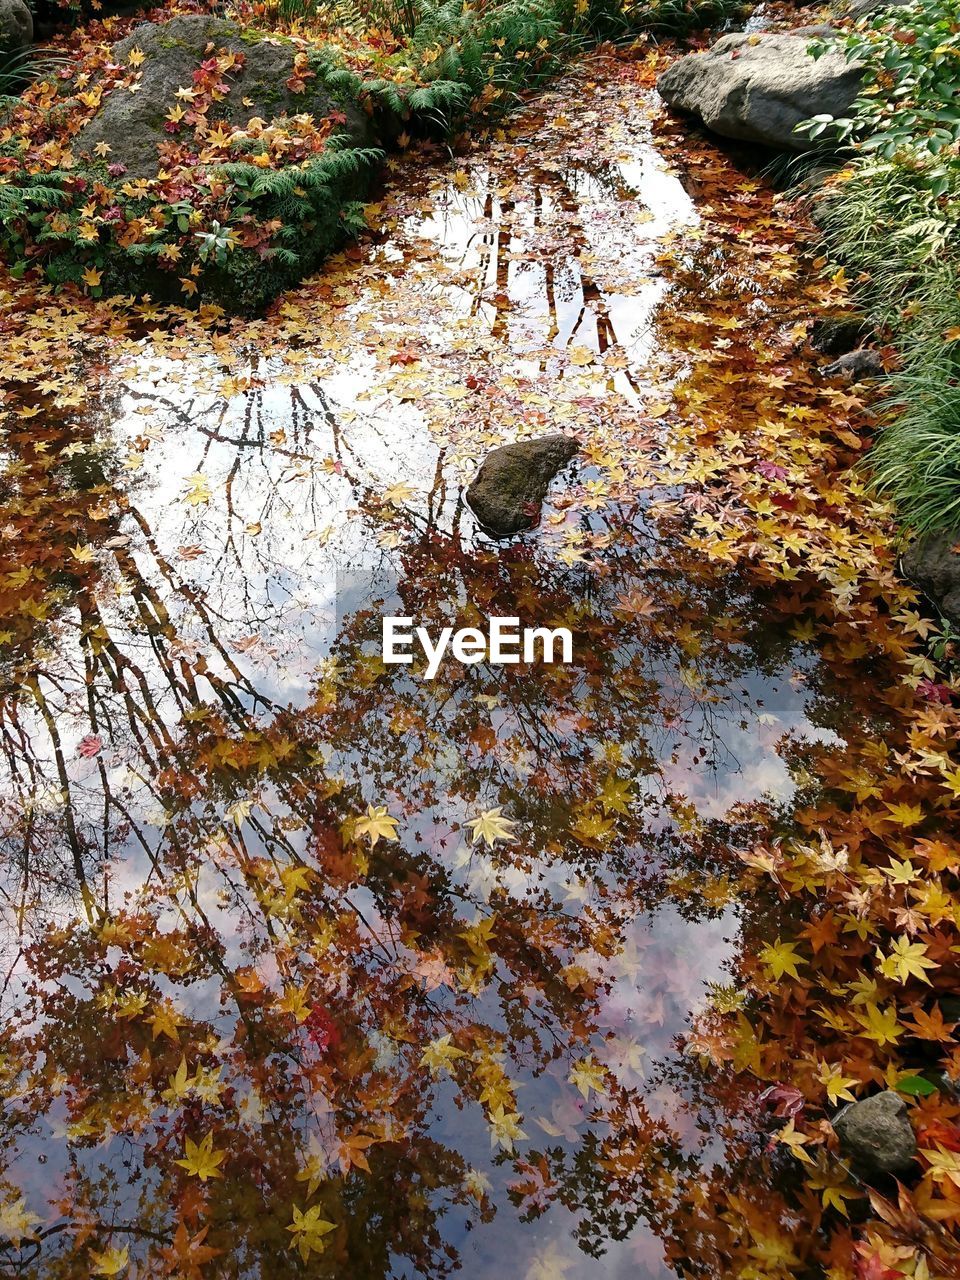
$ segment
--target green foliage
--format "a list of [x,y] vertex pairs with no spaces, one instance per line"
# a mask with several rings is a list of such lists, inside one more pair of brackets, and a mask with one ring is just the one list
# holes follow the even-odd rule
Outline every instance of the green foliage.
[[417,0],[277,0],[277,12],[284,20],[309,19],[327,29],[341,28],[361,33],[373,28],[399,35],[412,35],[419,23],[422,10]]
[[858,275],[862,307],[891,338],[899,353],[901,368],[890,378],[890,390],[884,408],[884,424],[871,458],[878,487],[892,496],[903,516],[914,528],[960,527],[960,384],[960,271],[955,244],[960,202],[956,193],[934,197],[923,173],[894,161],[871,158],[854,167],[851,179],[827,190],[821,201],[821,216],[834,254]]
[[909,1075],[900,1078],[896,1086],[897,1091],[912,1096],[928,1097],[937,1092],[937,1087],[925,1078],[917,1075]]
[[960,527],[960,251],[960,110],[955,93],[960,51],[960,0],[913,0],[909,4],[875,14],[843,41],[848,55],[865,65],[863,86],[848,119],[815,118],[809,131],[815,136],[831,129],[855,151],[851,165],[818,198],[819,216],[833,254],[858,277],[863,308],[891,336],[902,366],[891,379],[882,430],[872,457],[877,485],[894,498],[905,520],[916,528]]
[[53,76],[66,62],[64,55],[48,50],[41,50],[31,47],[10,53],[0,54],[0,111],[3,111],[19,92],[32,80]]
[[[847,59],[859,61],[865,69],[861,89],[849,117],[835,121],[841,140],[855,139],[863,152],[875,151],[889,161],[902,150],[937,158],[960,139],[960,105],[956,102],[957,61],[960,56],[960,4],[955,0],[913,0],[890,13],[883,9],[874,14],[842,42]],[[931,180],[938,183],[957,162],[957,154],[947,153],[940,167],[930,171]],[[819,41],[814,47],[817,53],[833,45]],[[828,116],[816,117],[818,126],[832,121]]]
[[[31,266],[41,266],[47,279],[56,284],[79,283],[90,267],[104,271],[104,291],[150,291],[159,296],[177,296],[180,282],[193,263],[198,263],[204,292],[219,297],[240,311],[254,310],[307,274],[342,240],[356,234],[362,224],[362,205],[348,196],[362,190],[381,155],[378,150],[346,147],[331,139],[326,151],[300,167],[267,171],[245,160],[222,166],[216,172],[230,184],[223,202],[229,213],[196,226],[196,208],[189,200],[159,206],[146,199],[125,202],[132,217],[139,207],[160,213],[170,234],[122,246],[110,240],[103,226],[91,242],[76,189],[77,178],[88,187],[105,177],[96,170],[57,171],[38,177],[17,170],[13,181],[0,185],[0,221],[4,243],[14,274],[20,275]],[[272,236],[254,249],[244,247],[239,232],[254,226],[272,227]],[[189,251],[175,259],[163,261],[168,247],[186,234]],[[50,213],[59,215],[51,226]]]
[[371,30],[388,33],[398,42],[392,51],[379,50],[373,61],[377,73],[364,77],[364,89],[388,111],[405,118],[420,117],[443,130],[457,127],[481,107],[487,114],[509,107],[521,88],[529,88],[556,72],[571,55],[597,38],[629,37],[644,29],[674,35],[722,21],[744,10],[743,0],[509,0],[477,5],[451,0],[277,0],[286,20],[297,18],[330,35],[346,31],[362,39]]
[[44,212],[64,206],[68,199],[60,184],[69,176],[56,171],[42,177],[35,175],[23,175],[17,185],[8,185],[0,184],[0,209],[5,217],[28,217],[36,211]]
[[591,11],[598,20],[596,24],[601,34],[627,34],[638,31],[648,31],[660,34],[680,36],[708,27],[720,25],[728,20],[742,16],[753,7],[742,0],[634,0],[615,0],[604,5],[603,0],[592,0]]

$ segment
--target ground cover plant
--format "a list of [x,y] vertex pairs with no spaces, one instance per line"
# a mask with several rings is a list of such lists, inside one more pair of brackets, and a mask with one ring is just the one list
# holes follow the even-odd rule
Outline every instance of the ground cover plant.
[[[905,521],[918,530],[960,527],[960,388],[957,363],[960,340],[960,237],[960,105],[957,100],[957,60],[960,55],[960,8],[950,0],[912,0],[909,4],[881,10],[861,21],[845,42],[848,56],[865,64],[863,90],[849,119],[840,122],[840,139],[854,146],[856,156],[827,185],[819,210],[834,256],[852,271],[864,309],[894,346],[899,364],[892,380],[888,421],[871,460],[879,485],[897,501]],[[815,129],[831,127],[821,119]]]

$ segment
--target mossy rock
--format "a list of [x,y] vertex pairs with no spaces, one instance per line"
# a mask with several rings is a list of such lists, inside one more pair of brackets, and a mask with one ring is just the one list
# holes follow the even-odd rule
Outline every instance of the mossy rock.
[[507,538],[531,528],[538,518],[538,512],[553,479],[578,451],[578,441],[558,433],[501,446],[487,455],[467,491],[467,501],[485,532],[497,538]]
[[77,139],[78,150],[93,153],[98,144],[108,144],[110,162],[123,164],[130,178],[152,178],[158,173],[158,145],[171,139],[163,127],[168,111],[177,104],[177,89],[191,87],[193,74],[203,60],[219,50],[244,55],[244,67],[229,77],[230,91],[216,109],[216,118],[241,129],[255,116],[270,122],[280,117],[309,114],[319,120],[337,111],[346,118],[336,132],[353,146],[364,147],[372,144],[370,118],[357,104],[331,92],[320,76],[308,82],[305,92],[295,93],[286,87],[299,46],[286,39],[244,29],[232,22],[206,15],[184,15],[162,24],[144,23],[112,47],[112,61],[126,67],[135,48],[143,54],[140,87],[136,93],[120,87],[106,95],[97,114],[82,128]]

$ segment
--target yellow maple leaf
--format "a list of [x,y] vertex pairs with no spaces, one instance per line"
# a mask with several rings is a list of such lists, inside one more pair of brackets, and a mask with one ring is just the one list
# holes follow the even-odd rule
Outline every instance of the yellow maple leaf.
[[855,1097],[850,1091],[849,1086],[859,1083],[855,1078],[844,1078],[838,1066],[824,1063],[820,1067],[819,1079],[825,1085],[830,1104],[835,1106],[839,1100],[854,1101]]
[[290,986],[285,988],[284,997],[278,1001],[278,1007],[293,1016],[298,1024],[304,1022],[310,1014],[311,1007],[309,999],[309,986]]
[[760,961],[769,971],[777,981],[786,973],[795,978],[799,978],[797,965],[804,962],[803,957],[796,952],[795,943],[785,943],[778,937],[774,944],[769,944],[760,950],[758,957]]
[[602,1095],[606,1093],[605,1080],[605,1071],[601,1064],[595,1061],[592,1056],[580,1060],[572,1069],[569,1076],[569,1080],[577,1089],[587,1101],[591,1090]]
[[192,1077],[188,1076],[186,1057],[182,1056],[176,1073],[168,1077],[168,1089],[163,1092],[161,1096],[166,1101],[175,1103],[190,1093],[193,1084]]
[[886,868],[881,868],[882,872],[895,884],[908,884],[919,877],[916,869],[908,858],[902,861],[891,858],[890,862]]
[[513,838],[515,824],[502,816],[502,809],[499,807],[481,812],[477,818],[468,820],[467,824],[472,830],[471,841],[475,844],[479,841],[485,842],[488,847],[493,847],[498,839],[507,840]]
[[880,963],[879,967],[884,976],[903,983],[912,976],[931,986],[925,970],[937,968],[937,964],[926,957],[926,948],[921,942],[912,943],[905,934],[894,942],[890,953],[885,958],[879,947],[875,950]]
[[888,1043],[896,1043],[904,1029],[897,1021],[895,1008],[890,1007],[882,1011],[872,1002],[867,1005],[864,1013],[855,1015],[856,1019],[864,1029],[860,1033],[863,1037],[874,1041],[881,1046]]
[[95,1264],[92,1274],[107,1277],[117,1276],[127,1268],[130,1260],[128,1246],[121,1247],[110,1247],[101,1253],[91,1250],[91,1261]]
[[909,804],[905,802],[899,802],[895,804],[888,803],[884,804],[892,818],[900,825],[904,827],[910,827],[923,821],[924,815],[922,807],[918,804]]
[[18,1249],[23,1238],[34,1238],[36,1234],[34,1227],[41,1222],[41,1218],[26,1209],[23,1196],[14,1201],[9,1201],[0,1206],[0,1234],[12,1242]]
[[810,1188],[821,1192],[821,1201],[825,1208],[832,1207],[845,1217],[849,1216],[846,1207],[845,1200],[858,1198],[859,1193],[833,1169],[821,1151],[817,1168],[807,1175],[807,1183]]
[[789,1147],[793,1155],[804,1163],[813,1164],[813,1160],[804,1147],[810,1140],[808,1136],[799,1132],[795,1128],[793,1116],[791,1117],[787,1125],[776,1134],[777,1140]]
[[411,486],[404,482],[398,482],[383,492],[382,499],[383,504],[399,505],[407,501],[414,496],[415,491]]
[[919,1154],[929,1163],[931,1176],[935,1182],[951,1182],[955,1187],[960,1188],[960,1155],[938,1144],[936,1149],[929,1148],[921,1149]]
[[311,878],[314,874],[312,868],[305,865],[290,865],[281,872],[280,876],[284,889],[285,900],[289,902],[300,892],[307,892]]
[[147,1021],[152,1028],[152,1038],[155,1039],[162,1034],[165,1035],[175,1043],[179,1043],[178,1027],[182,1022],[177,1010],[171,1001],[167,1001],[157,1007],[157,1012]]
[[375,806],[368,804],[366,815],[356,820],[354,824],[354,832],[357,837],[367,835],[372,849],[381,838],[388,841],[397,841],[396,831],[398,820],[389,815],[385,806]]
[[518,1113],[506,1111],[502,1103],[488,1113],[488,1120],[491,1130],[491,1146],[499,1146],[508,1151],[512,1151],[514,1141],[528,1137],[520,1126],[521,1117]]
[[303,1261],[307,1261],[311,1253],[322,1253],[325,1247],[324,1237],[336,1229],[336,1225],[320,1217],[320,1206],[314,1206],[304,1212],[294,1205],[293,1212],[293,1220],[287,1230],[295,1235],[289,1246],[298,1250]]
[[213,1150],[213,1132],[211,1131],[197,1144],[189,1138],[185,1139],[184,1157],[173,1162],[183,1168],[192,1176],[197,1176],[203,1183],[211,1178],[218,1178],[224,1176],[219,1168],[226,1156],[226,1150]]
[[212,491],[206,477],[200,472],[196,472],[187,479],[188,488],[183,500],[188,504],[195,506],[209,502]]
[[419,1065],[426,1066],[435,1078],[443,1068],[449,1071],[452,1063],[457,1059],[466,1056],[464,1052],[456,1047],[452,1042],[452,1033],[449,1033],[427,1044],[422,1054]]

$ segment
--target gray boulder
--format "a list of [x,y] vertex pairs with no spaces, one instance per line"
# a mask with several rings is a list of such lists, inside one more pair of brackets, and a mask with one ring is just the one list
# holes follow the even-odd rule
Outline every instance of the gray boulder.
[[903,1097],[894,1091],[888,1090],[848,1105],[832,1121],[843,1154],[850,1160],[856,1171],[866,1178],[880,1174],[903,1174],[911,1168],[917,1151],[917,1144]]
[[146,23],[135,28],[129,36],[112,46],[112,61],[127,67],[131,51],[137,47],[142,53],[140,90],[134,93],[120,87],[104,97],[102,108],[79,132],[77,146],[92,153],[100,142],[110,146],[109,162],[123,164],[130,178],[156,176],[159,143],[172,140],[164,128],[168,111],[178,104],[177,90],[191,88],[193,74],[203,60],[219,50],[244,54],[244,68],[228,75],[229,93],[207,116],[243,128],[255,116],[269,122],[283,115],[312,114],[317,120],[339,111],[347,118],[339,130],[353,146],[369,144],[369,124],[366,115],[352,103],[336,99],[319,78],[308,80],[306,90],[296,95],[286,87],[298,48],[292,42],[242,28],[234,23],[206,15],[184,15],[162,24]]
[[845,375],[853,381],[868,378],[885,376],[885,371],[880,354],[873,349],[864,347],[847,352],[831,363],[823,368],[822,372],[827,376]]
[[578,450],[578,443],[571,438],[557,433],[536,439],[509,444],[496,449],[485,458],[467,491],[467,500],[483,529],[497,537],[509,537],[532,527],[538,518],[539,508],[554,477]]
[[815,59],[808,52],[810,38],[794,35],[732,33],[720,39],[709,51],[681,57],[662,73],[656,85],[667,105],[700,118],[706,127],[726,137],[793,151],[810,150],[818,144],[803,134],[794,133],[797,124],[816,115],[843,116],[854,101],[863,71],[838,52],[828,52]]
[[910,545],[903,555],[901,564],[905,576],[922,590],[937,606],[943,615],[956,624],[960,624],[960,555],[954,549],[960,542],[960,532],[944,532],[920,537]]
[[19,52],[29,47],[33,42],[34,26],[31,10],[23,0],[0,0],[0,52],[7,54]]
[[855,0],[845,11],[844,16],[856,20],[865,17],[871,17],[883,10],[902,7],[910,2],[910,0]]

